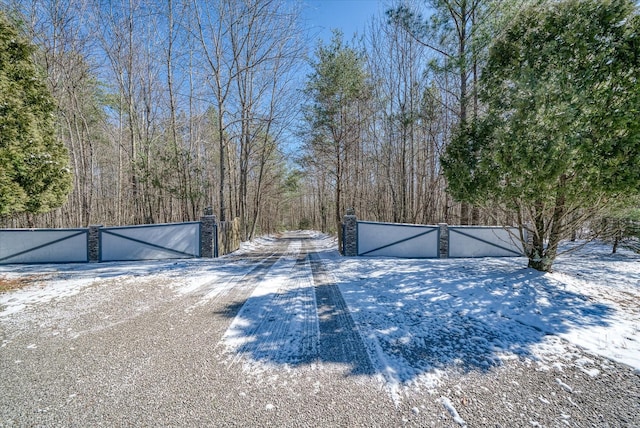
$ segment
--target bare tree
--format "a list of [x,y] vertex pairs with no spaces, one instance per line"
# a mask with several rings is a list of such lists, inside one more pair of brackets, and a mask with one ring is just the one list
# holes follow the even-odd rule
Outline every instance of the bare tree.
[[104,115],[101,109],[100,90],[96,77],[96,66],[88,58],[91,47],[85,16],[87,5],[83,0],[57,0],[41,1],[34,0],[13,5],[14,9],[22,12],[26,18],[26,29],[36,44],[40,46],[38,61],[42,63],[47,75],[49,85],[58,105],[58,133],[69,149],[74,176],[74,189],[67,204],[48,216],[54,224],[85,226],[94,220],[95,197],[94,188],[96,173],[96,154],[98,142],[104,137],[102,133],[103,129]]
[[[295,114],[292,110],[293,103],[288,102],[292,82],[291,75],[292,71],[301,58],[302,51],[299,43],[298,12],[290,9],[290,4],[280,0],[249,0],[243,1],[223,0],[213,7],[202,7],[194,2],[193,7],[198,37],[202,47],[204,61],[208,71],[207,81],[211,87],[217,113],[218,125],[219,156],[221,163],[219,183],[219,203],[220,219],[226,219],[228,211],[241,217],[243,225],[243,238],[249,238],[254,235],[261,204],[262,181],[267,164],[275,153],[279,137],[288,124],[287,119]],[[236,184],[232,187],[238,191],[225,196],[227,179]],[[257,184],[252,188],[254,196],[250,198],[249,178],[254,178]]]

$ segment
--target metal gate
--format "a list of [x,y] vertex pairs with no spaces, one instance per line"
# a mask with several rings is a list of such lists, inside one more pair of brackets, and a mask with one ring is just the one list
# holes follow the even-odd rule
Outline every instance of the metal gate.
[[100,261],[125,261],[200,257],[200,222],[182,223],[116,227],[100,228]]
[[439,228],[435,226],[390,223],[364,222],[358,221],[357,226],[357,255],[362,256],[381,256],[423,258],[439,258]]
[[88,252],[87,245],[89,232],[85,229],[5,229],[0,231],[0,264],[17,263],[55,263],[88,262]]
[[448,255],[453,258],[458,257],[513,257],[524,255],[523,247],[518,237],[519,232],[517,228],[470,226],[448,226],[449,238]]

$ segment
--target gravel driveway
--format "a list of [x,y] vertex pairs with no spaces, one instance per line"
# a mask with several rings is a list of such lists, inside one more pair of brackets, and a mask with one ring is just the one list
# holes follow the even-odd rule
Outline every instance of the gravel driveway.
[[[85,281],[82,287],[42,303],[35,302],[15,312],[0,316],[0,426],[102,426],[109,427],[132,426],[298,427],[317,426],[378,427],[414,426],[419,427],[525,427],[529,426],[626,427],[640,426],[640,375],[627,367],[568,346],[567,361],[589,360],[600,375],[592,376],[578,364],[546,366],[530,358],[514,358],[488,371],[449,369],[429,392],[406,383],[399,396],[391,396],[384,384],[383,368],[378,366],[364,345],[339,289],[328,274],[315,239],[293,232],[243,255],[212,260],[151,262],[142,270],[139,264],[88,265],[69,272],[43,267],[34,287],[62,287],[63,281]],[[215,272],[215,281],[197,282],[197,278],[204,270]],[[277,271],[286,272],[287,281],[275,281]],[[295,342],[283,347],[274,346],[280,339]]]

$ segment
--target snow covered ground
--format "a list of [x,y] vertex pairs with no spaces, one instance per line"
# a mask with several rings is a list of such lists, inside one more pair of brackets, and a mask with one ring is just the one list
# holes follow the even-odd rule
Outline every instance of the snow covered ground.
[[[327,258],[334,276],[368,347],[379,360],[378,365],[387,369],[383,372],[388,384],[437,383],[440,373],[453,367],[463,370],[486,370],[514,357],[528,357],[554,365],[561,365],[567,350],[561,338],[588,351],[630,366],[640,371],[640,256],[627,251],[612,255],[609,247],[593,243],[574,253],[559,257],[553,273],[542,273],[526,268],[526,258],[497,258],[430,260],[406,260],[375,258]],[[599,371],[583,359],[584,370],[596,377]]]
[[[623,250],[613,256],[609,247],[594,242],[557,260],[554,273],[545,274],[526,268],[525,258],[439,259],[417,260],[368,257],[344,258],[337,255],[334,239],[317,234],[308,234],[313,240],[313,249],[323,268],[324,284],[337,287],[353,322],[352,328],[361,339],[370,367],[352,367],[352,373],[375,375],[385,384],[392,397],[397,398],[403,388],[431,389],[436,387],[443,375],[452,370],[459,372],[487,371],[511,359],[526,358],[537,361],[544,368],[564,365],[568,343],[593,353],[627,365],[640,371],[640,256]],[[0,278],[33,276],[35,285],[0,295],[0,323],[11,321],[36,306],[64,300],[93,285],[115,278],[125,282],[154,281],[173,291],[176,297],[198,294],[198,305],[205,305],[235,288],[243,281],[248,288],[258,284],[232,321],[222,339],[228,352],[245,359],[279,366],[309,364],[319,355],[322,363],[325,354],[318,350],[326,316],[318,299],[318,289],[314,294],[314,264],[297,241],[292,241],[286,253],[259,268],[245,256],[261,251],[266,255],[276,239],[266,237],[245,245],[235,254],[214,260],[183,260],[70,265],[0,266]],[[601,370],[588,357],[574,363],[589,376],[597,377]]]

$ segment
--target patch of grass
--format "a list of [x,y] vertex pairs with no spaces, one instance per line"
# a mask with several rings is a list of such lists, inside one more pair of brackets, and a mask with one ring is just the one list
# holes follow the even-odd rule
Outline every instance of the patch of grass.
[[0,277],[0,293],[8,292],[9,291],[19,289],[25,287],[34,283],[34,279],[30,277],[12,278]]

